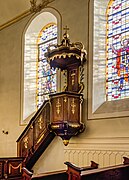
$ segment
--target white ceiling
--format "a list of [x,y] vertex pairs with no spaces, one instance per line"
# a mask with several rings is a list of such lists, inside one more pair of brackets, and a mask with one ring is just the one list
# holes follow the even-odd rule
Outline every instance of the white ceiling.
[[0,26],[16,17],[17,16],[18,16],[26,11],[30,9],[30,0],[0,0]]

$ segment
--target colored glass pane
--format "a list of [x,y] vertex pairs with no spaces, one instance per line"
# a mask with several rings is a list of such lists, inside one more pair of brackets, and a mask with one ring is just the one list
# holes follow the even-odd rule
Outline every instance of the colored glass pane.
[[106,96],[108,101],[117,100],[127,98],[129,97],[129,0],[111,0],[108,7],[107,12],[107,39],[106,37],[107,43],[107,54],[106,73]]
[[45,54],[47,51],[47,47],[52,44],[57,44],[57,26],[54,24],[50,24],[46,26],[45,26],[41,32],[40,32],[38,40],[38,60],[37,77],[37,107],[39,108],[45,100],[47,100],[49,96],[49,94],[56,92],[56,70],[50,68],[50,66],[47,62],[45,55]]

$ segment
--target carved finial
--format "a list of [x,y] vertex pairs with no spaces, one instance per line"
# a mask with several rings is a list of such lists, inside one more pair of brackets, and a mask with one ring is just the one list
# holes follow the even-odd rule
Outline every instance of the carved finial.
[[66,147],[69,143],[69,140],[65,140],[64,138],[63,143]]

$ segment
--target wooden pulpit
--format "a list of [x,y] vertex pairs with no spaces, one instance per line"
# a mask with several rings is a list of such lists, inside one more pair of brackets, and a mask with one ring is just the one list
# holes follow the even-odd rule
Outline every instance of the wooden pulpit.
[[50,65],[51,68],[57,68],[61,70],[66,72],[66,80],[67,84],[63,92],[52,94],[48,97],[50,97],[51,111],[50,122],[49,126],[50,130],[54,132],[54,133],[62,138],[65,145],[67,145],[71,137],[76,135],[83,131],[84,129],[84,125],[82,122],[82,114],[83,96],[82,92],[84,88],[83,79],[84,75],[83,71],[84,69],[83,65],[86,60],[86,52],[82,43],[79,42],[73,43],[71,45],[69,37],[67,33],[67,27],[66,29],[65,27],[66,31],[63,36],[63,40],[62,40],[60,45],[51,45],[48,47],[48,51],[46,54],[47,60]]

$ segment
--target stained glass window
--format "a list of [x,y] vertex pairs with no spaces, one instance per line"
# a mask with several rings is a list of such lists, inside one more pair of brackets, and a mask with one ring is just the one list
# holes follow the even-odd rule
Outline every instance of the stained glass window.
[[38,56],[37,73],[37,108],[39,108],[45,100],[47,100],[49,96],[49,94],[56,92],[56,70],[50,68],[50,66],[47,62],[45,55],[45,54],[47,51],[47,47],[52,44],[57,44],[57,25],[53,23],[46,25],[41,31],[39,34],[38,41]]
[[107,54],[106,73],[106,96],[108,101],[124,99],[129,97],[129,0],[111,0],[108,7],[107,12],[107,33],[106,37],[107,49]]

